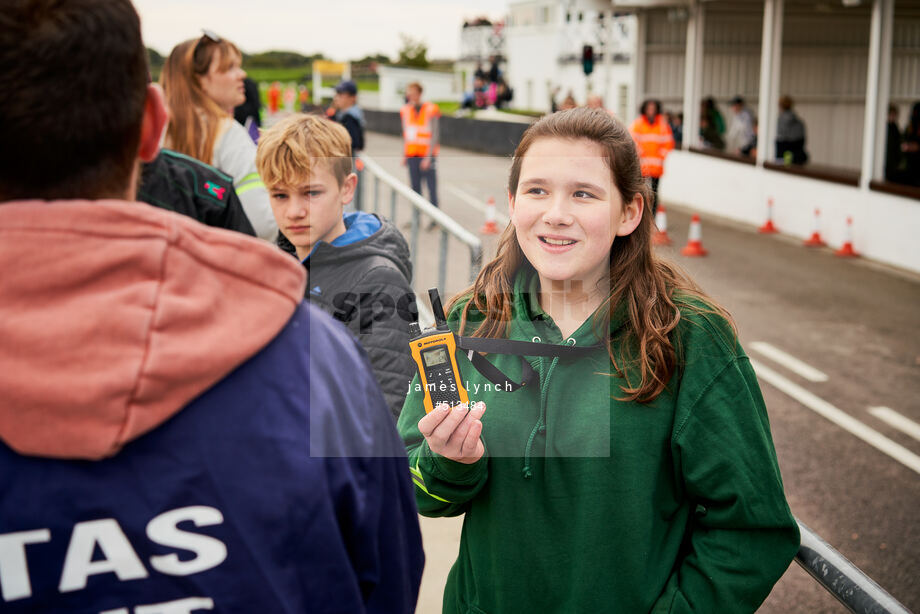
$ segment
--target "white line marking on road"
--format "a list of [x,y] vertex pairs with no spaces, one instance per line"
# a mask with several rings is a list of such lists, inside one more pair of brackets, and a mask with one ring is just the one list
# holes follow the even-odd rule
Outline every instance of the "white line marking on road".
[[[446,186],[447,190],[462,200],[467,204],[480,211],[485,213],[486,209],[486,204],[480,199],[454,185],[448,184]],[[503,213],[496,210],[495,214],[495,218],[498,223],[502,225],[507,225],[511,219]]]
[[751,363],[759,377],[821,416],[827,419],[911,469],[920,475],[920,457],[839,409],[789,380],[761,363],[751,359]]
[[756,341],[750,344],[750,346],[764,356],[783,366],[810,381],[815,382],[824,382],[829,380],[828,376],[824,373],[816,369],[770,344],[765,342]]
[[920,425],[899,413],[887,407],[872,407],[868,409],[871,414],[895,428],[910,436],[916,440],[920,441]]

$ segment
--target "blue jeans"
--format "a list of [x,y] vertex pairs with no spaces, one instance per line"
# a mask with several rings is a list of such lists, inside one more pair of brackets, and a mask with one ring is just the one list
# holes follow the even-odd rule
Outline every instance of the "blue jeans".
[[432,159],[428,170],[421,170],[421,161],[425,158],[419,157],[407,157],[407,163],[409,172],[411,188],[420,195],[422,194],[421,186],[423,177],[426,180],[428,192],[428,199],[434,206],[438,207],[436,167],[437,163],[436,159]]

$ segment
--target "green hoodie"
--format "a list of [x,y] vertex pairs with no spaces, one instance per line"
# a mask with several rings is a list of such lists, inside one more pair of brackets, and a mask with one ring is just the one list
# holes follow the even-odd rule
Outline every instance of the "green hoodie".
[[[512,392],[486,389],[489,384],[460,351],[457,360],[471,400],[486,401],[482,437],[487,454],[475,464],[463,465],[431,452],[416,426],[424,411],[416,374],[397,425],[408,449],[419,510],[428,517],[465,515],[459,555],[450,573],[444,595],[444,613],[702,612],[709,613],[754,612],[790,563],[799,545],[798,529],[786,502],[765,408],[754,373],[730,326],[717,315],[696,312],[683,304],[678,329],[683,361],[665,391],[649,404],[618,401],[624,380],[617,375],[604,348],[585,358],[527,358],[540,377],[540,385]],[[590,318],[567,340],[538,304],[538,283],[534,275],[520,272],[516,281],[509,339],[584,346],[599,344]],[[517,356],[489,355],[488,359],[512,379],[521,381],[521,363]],[[620,338],[627,313],[620,307],[611,321],[611,334]],[[450,311],[450,324],[456,332],[463,302]]]

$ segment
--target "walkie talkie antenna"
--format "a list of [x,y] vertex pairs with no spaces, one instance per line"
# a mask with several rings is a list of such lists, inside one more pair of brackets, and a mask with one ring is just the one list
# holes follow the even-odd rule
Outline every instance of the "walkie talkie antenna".
[[437,288],[430,288],[428,292],[436,327],[441,330],[448,330],[447,321],[440,298],[439,293]]

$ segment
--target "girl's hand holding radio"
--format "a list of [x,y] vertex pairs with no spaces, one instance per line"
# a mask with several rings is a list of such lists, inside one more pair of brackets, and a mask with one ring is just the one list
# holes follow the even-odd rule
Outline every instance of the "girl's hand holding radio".
[[484,455],[484,446],[480,437],[482,429],[481,418],[486,408],[485,403],[478,402],[467,408],[460,404],[452,409],[445,403],[439,404],[436,408],[421,419],[418,424],[418,428],[427,441],[432,452],[461,463],[472,464],[479,460]]

